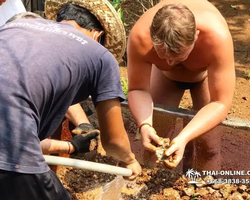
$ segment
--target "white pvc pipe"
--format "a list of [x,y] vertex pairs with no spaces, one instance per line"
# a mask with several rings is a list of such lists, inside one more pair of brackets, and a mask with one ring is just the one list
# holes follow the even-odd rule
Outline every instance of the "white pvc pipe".
[[61,157],[58,156],[44,155],[45,160],[47,164],[54,165],[67,166],[84,169],[85,170],[95,171],[100,172],[112,174],[125,176],[129,176],[132,175],[132,170],[125,168],[115,166],[106,164],[98,163],[76,159]]

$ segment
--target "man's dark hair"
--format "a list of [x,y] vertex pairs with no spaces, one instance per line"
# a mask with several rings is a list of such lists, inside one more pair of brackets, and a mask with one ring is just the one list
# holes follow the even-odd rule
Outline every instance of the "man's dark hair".
[[[86,29],[90,31],[94,30],[101,31],[101,30],[105,31],[98,19],[88,10],[87,9],[74,4],[68,3],[61,7],[57,14],[57,18],[56,21],[59,22],[63,21],[64,20],[73,20],[81,27]],[[104,35],[102,35],[100,43],[103,44],[104,44]]]

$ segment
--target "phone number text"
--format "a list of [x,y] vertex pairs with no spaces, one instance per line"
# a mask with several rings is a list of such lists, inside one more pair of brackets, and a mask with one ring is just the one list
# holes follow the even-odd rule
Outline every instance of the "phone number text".
[[207,180],[207,183],[212,184],[248,184],[250,183],[250,179],[210,179],[212,180]]

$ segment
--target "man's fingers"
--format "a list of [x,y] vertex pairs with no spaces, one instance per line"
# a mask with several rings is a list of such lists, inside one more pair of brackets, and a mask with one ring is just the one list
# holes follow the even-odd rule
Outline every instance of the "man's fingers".
[[143,146],[148,150],[152,152],[155,152],[156,151],[156,147],[153,145],[148,141],[149,142],[143,142]]
[[[99,131],[93,131],[90,133],[86,134],[86,136],[85,137],[90,140],[96,138],[98,135],[99,137]],[[84,137],[84,134],[83,135]]]
[[161,145],[162,141],[161,141],[159,136],[157,134],[154,128],[153,127],[149,127],[151,128],[151,132],[149,133],[148,134],[145,138],[145,136],[143,137],[142,138],[143,141],[142,142],[144,147],[148,150],[152,152],[155,152],[156,150],[156,146],[152,145],[155,143],[157,145]]
[[175,168],[178,164],[175,160],[169,161],[171,160],[164,160],[163,162],[166,167],[170,169],[171,169]]
[[161,141],[159,136],[155,134],[151,136],[151,138],[157,145],[161,145],[162,143],[162,141]]
[[173,158],[173,162],[176,163],[176,167],[178,165],[182,158],[182,156],[178,155],[174,155]]
[[90,134],[89,134],[91,139],[95,138],[100,135],[99,134],[98,132],[94,132]]
[[162,167],[167,170],[171,170],[176,167],[177,167],[177,166],[179,163],[179,161],[174,159],[167,159],[162,161],[158,160],[155,162],[160,165]]
[[100,131],[96,129],[90,131],[88,132],[80,134],[84,137],[88,137],[86,136],[90,137],[91,136],[92,138],[92,135],[95,135],[96,138],[99,134],[100,136]]
[[132,175],[128,177],[129,176],[123,176],[124,180],[132,181],[136,179],[137,175],[133,175],[132,173]]
[[165,151],[164,152],[165,155],[168,156],[172,155],[176,150],[177,152],[177,145],[174,144],[172,145]]
[[82,132],[82,130],[76,128],[71,131],[73,134],[80,135]]
[[76,127],[71,132],[75,134],[83,134],[91,132],[93,130],[95,130],[94,126],[92,124],[86,123],[82,123]]
[[172,164],[171,166],[167,164],[164,162],[162,162],[162,167],[167,170],[171,170],[175,167],[172,167]]
[[166,165],[164,161],[160,161],[158,160],[155,162],[163,168],[167,170],[172,170],[173,168],[168,165]]

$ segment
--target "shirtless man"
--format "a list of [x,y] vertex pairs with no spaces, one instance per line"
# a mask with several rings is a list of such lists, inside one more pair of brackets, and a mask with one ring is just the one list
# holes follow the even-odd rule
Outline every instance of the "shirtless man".
[[[194,117],[172,141],[170,149],[164,153],[167,155],[173,155],[175,167],[182,160],[185,148],[188,142],[200,136],[201,140],[207,142],[202,146],[208,150],[214,141],[209,139],[206,133],[212,129],[222,121],[226,116],[231,105],[234,92],[235,82],[234,55],[232,38],[225,20],[219,11],[209,2],[205,0],[163,0],[143,14],[131,30],[128,43],[128,68],[129,90],[128,97],[129,107],[133,115],[140,130],[144,147],[148,150],[155,151],[155,147],[152,142],[160,143],[159,138],[155,133],[152,125],[153,103],[161,104],[169,106],[178,107],[183,94],[186,89],[190,89],[193,103],[193,109],[198,111]],[[201,138],[206,134],[205,140]]]

